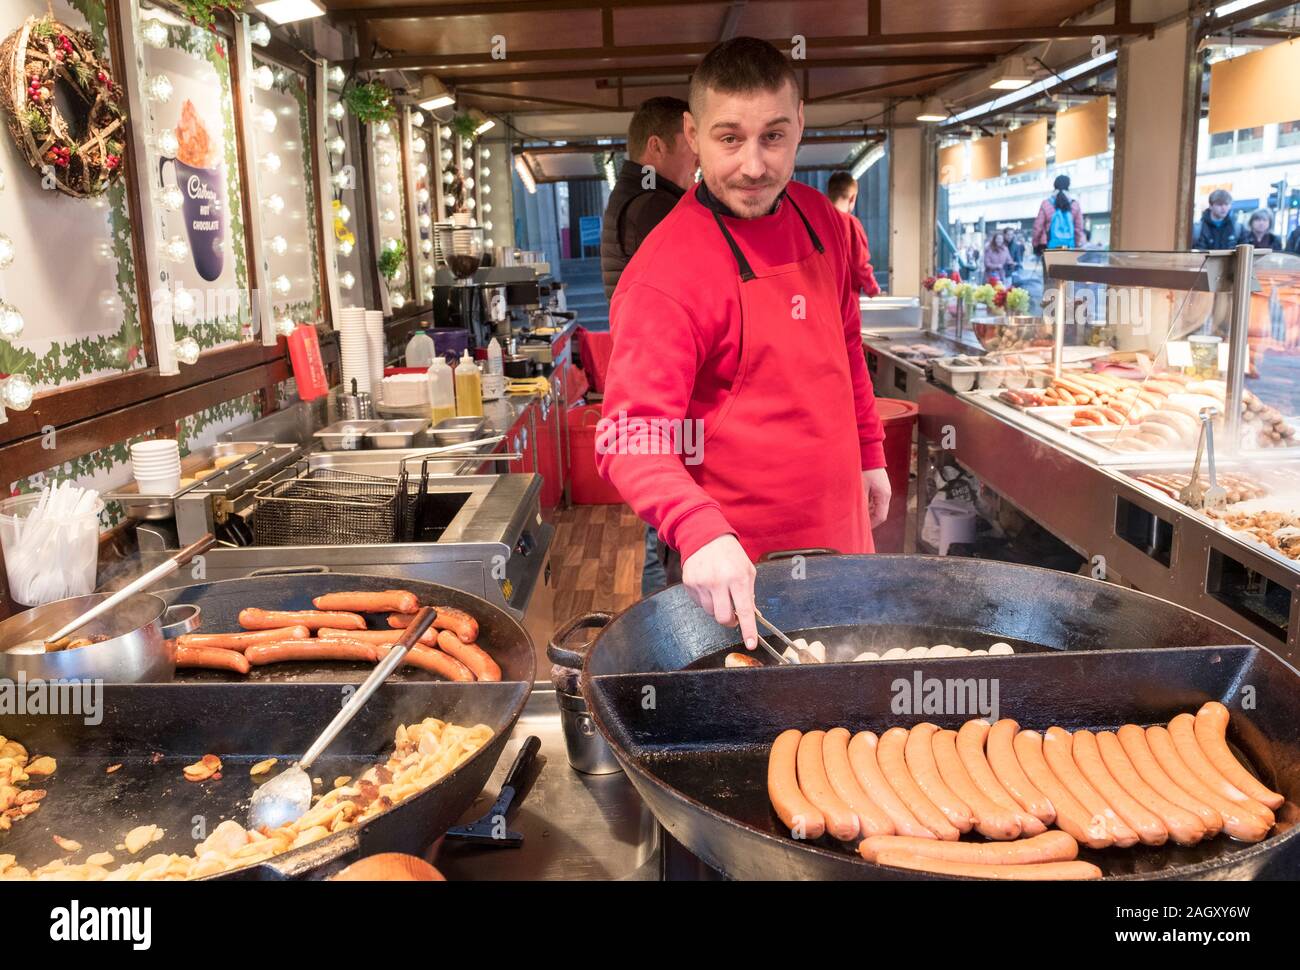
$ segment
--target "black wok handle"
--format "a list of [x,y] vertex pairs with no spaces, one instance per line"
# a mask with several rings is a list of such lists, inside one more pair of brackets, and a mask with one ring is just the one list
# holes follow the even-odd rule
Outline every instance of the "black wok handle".
[[521,785],[530,769],[541,746],[540,737],[531,734],[523,743],[517,755],[502,784],[502,791],[508,788],[517,794],[521,790]]
[[840,555],[840,551],[826,547],[815,547],[814,548],[783,550],[777,550],[766,553],[760,557],[759,562],[765,562],[776,561],[793,558],[797,556],[808,557],[820,555]]
[[571,647],[566,644],[579,629],[602,629],[613,619],[612,614],[605,612],[592,612],[576,616],[568,621],[554,634],[547,647],[547,656],[553,664],[581,670],[585,665],[586,657],[589,644],[583,643]]

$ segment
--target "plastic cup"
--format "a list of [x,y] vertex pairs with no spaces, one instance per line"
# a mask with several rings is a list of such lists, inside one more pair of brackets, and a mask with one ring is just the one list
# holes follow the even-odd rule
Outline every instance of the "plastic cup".
[[40,501],[41,495],[37,493],[11,497],[0,501],[0,548],[3,552],[10,595],[14,601],[24,606],[35,606],[93,592],[96,585],[99,531],[98,515],[104,508],[104,502],[97,500],[93,509],[83,515],[45,523],[29,529],[24,521]]

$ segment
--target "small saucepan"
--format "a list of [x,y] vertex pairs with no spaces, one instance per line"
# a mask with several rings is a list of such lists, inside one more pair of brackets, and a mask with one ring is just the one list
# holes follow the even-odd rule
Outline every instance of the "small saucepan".
[[40,641],[112,594],[99,593],[65,599],[31,609],[0,622],[0,678],[15,679],[21,673],[28,679],[90,679],[113,683],[170,682],[175,672],[174,637],[199,628],[201,609],[188,603],[169,607],[160,597],[149,593],[137,593],[76,631],[71,642],[88,639],[91,643],[60,650],[31,653],[6,652],[9,648],[32,641]]

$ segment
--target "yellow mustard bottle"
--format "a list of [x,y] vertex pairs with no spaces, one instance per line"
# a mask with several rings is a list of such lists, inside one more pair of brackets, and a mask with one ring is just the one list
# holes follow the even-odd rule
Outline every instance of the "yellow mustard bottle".
[[457,365],[455,372],[456,412],[458,416],[483,416],[481,372],[466,350]]

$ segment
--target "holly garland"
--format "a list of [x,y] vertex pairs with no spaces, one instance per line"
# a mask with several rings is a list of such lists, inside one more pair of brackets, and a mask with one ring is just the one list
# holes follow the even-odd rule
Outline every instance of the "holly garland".
[[[64,193],[81,198],[99,195],[122,176],[126,116],[122,108],[123,92],[102,61],[94,37],[48,16],[29,19],[0,45],[0,77],[12,135],[31,166]],[[60,87],[71,93],[67,100],[79,116],[66,118],[55,95]]]

